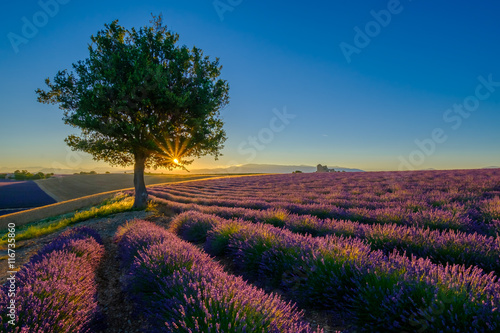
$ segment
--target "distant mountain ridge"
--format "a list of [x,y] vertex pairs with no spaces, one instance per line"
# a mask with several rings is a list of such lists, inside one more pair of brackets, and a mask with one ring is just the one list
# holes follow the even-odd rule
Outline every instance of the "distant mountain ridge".
[[[246,164],[244,165],[235,166],[220,168],[215,168],[193,169],[189,172],[196,173],[204,174],[206,173],[210,174],[239,173],[290,173],[294,171],[300,171],[306,173],[316,172],[316,166],[298,165],[285,165],[263,164]],[[327,167],[330,169],[335,169],[336,171],[355,172],[362,172],[365,170],[335,166],[333,167]]]
[[[294,171],[301,171],[305,173],[316,172],[316,166],[302,165],[289,165],[267,164],[245,164],[243,165],[239,165],[227,167],[210,168],[188,169],[191,174],[216,174],[239,173],[290,173]],[[82,171],[86,172],[95,171],[100,174],[108,171],[111,173],[133,173],[134,169],[120,169],[100,166],[93,168],[78,168],[73,169],[67,168],[53,168],[41,166],[21,167],[4,167],[0,166],[0,173],[11,173],[17,170],[27,170],[33,173],[41,172],[46,173],[53,173],[61,175],[79,173]],[[356,172],[365,172],[365,170],[354,168],[349,168],[337,166],[328,166],[328,169],[334,169],[335,171]],[[498,169],[500,166],[491,165],[477,169]],[[165,172],[167,170],[158,169],[160,170],[147,170],[148,172],[159,173]],[[174,173],[178,173],[185,174],[185,171],[175,170]],[[424,170],[437,170],[434,168],[428,168]]]
[[[290,173],[294,171],[301,171],[305,173],[316,172],[316,166],[300,165],[287,165],[265,164],[245,164],[236,166],[213,168],[188,169],[191,174],[216,174],[239,173]],[[37,172],[61,174],[69,174],[78,173],[81,171],[89,171],[93,170],[99,173],[104,173],[109,170],[112,173],[121,173],[125,172],[129,173],[133,173],[133,169],[129,170],[113,170],[109,168],[101,167],[97,167],[93,169],[81,168],[83,169],[76,169],[50,168],[39,166],[35,166],[37,167],[15,168],[20,170],[24,169],[30,172]],[[362,172],[365,170],[335,166],[329,166],[328,169],[335,169],[335,171],[356,172]],[[14,171],[12,168],[0,167],[0,173],[2,172],[9,173]],[[155,172],[161,172],[161,170],[156,170]]]

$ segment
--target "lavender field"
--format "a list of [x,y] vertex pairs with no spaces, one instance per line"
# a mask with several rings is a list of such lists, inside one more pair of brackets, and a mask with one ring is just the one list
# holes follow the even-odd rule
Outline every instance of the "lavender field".
[[85,1],[43,0],[29,2],[5,1],[4,38],[1,67],[4,80],[0,129],[3,139],[0,152],[0,332],[29,333],[313,333],[500,333],[500,117],[499,26],[500,1],[374,1],[269,1],[216,0],[170,1]]
[[[145,322],[142,332],[477,332],[499,332],[500,270],[500,170],[486,170],[301,174],[268,175],[206,180],[157,186],[148,189],[149,197],[156,205],[156,213],[150,217],[121,223],[111,242],[118,248],[116,257],[119,268],[119,291]],[[19,332],[110,332],[97,299],[100,290],[95,278],[96,268],[106,250],[99,234],[87,227],[77,227],[64,233],[42,249],[17,273],[20,290],[17,294]],[[344,314],[343,323],[332,329],[327,318],[311,321],[310,312],[325,316],[340,311]],[[9,317],[2,313],[0,327],[7,330]],[[2,308],[7,301],[5,285],[0,294]]]
[[427,171],[413,172],[301,174],[275,175],[198,182],[152,188],[150,195],[155,201],[179,214],[171,223],[170,230],[187,241],[203,244],[204,251],[212,255],[232,259],[237,273],[257,286],[277,288],[303,308],[348,309],[354,330],[372,332],[500,332],[500,283],[497,277],[500,271],[500,170],[469,170],[465,171]]

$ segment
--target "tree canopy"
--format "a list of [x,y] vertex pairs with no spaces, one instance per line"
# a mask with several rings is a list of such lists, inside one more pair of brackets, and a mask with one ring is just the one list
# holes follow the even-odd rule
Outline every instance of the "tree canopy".
[[217,159],[226,137],[219,111],[228,103],[228,82],[219,78],[222,68],[217,57],[213,61],[198,48],[178,45],[179,36],[166,29],[160,16],[152,18],[151,25],[128,30],[114,21],[92,37],[88,48],[89,57],[74,64],[72,73],[66,70],[59,71],[52,80],[46,79],[48,90],[37,89],[38,102],[56,104],[64,111],[63,122],[81,130],[81,136],[71,135],[64,140],[72,149],[90,153],[95,159],[122,166],[135,165],[134,180],[136,191],[135,207],[145,207],[147,194],[144,184],[144,168],[167,168],[184,167],[193,161],[192,157],[212,155]]

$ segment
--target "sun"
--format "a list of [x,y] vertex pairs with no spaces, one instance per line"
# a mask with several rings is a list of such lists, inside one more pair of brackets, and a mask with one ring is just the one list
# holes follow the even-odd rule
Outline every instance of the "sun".
[[179,164],[179,162],[177,158],[176,158],[172,161],[176,164]]

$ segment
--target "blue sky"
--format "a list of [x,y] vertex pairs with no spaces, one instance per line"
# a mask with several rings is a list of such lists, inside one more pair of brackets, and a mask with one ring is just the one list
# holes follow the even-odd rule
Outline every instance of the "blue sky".
[[[163,1],[94,1],[43,0],[4,3],[0,23],[0,99],[0,168],[59,167],[83,170],[107,167],[103,162],[94,162],[88,154],[70,152],[63,141],[66,136],[79,131],[62,123],[62,111],[55,106],[36,103],[35,89],[44,87],[44,79],[55,75],[59,69],[71,69],[71,64],[88,56],[87,46],[91,36],[115,19],[128,28],[149,24],[150,13],[162,13],[168,28],[179,34],[181,44],[200,47],[208,55],[219,58],[223,66],[222,77],[230,83],[230,104],[222,113],[228,138],[221,158],[216,162],[211,156],[195,161],[191,168],[227,166],[234,164],[258,163],[314,165],[318,163],[371,170],[480,168],[500,164],[500,64],[500,22],[497,17],[500,7],[499,2],[405,1],[282,1],[266,2],[229,0]],[[29,31],[25,22],[39,24],[38,31]],[[340,45],[351,50],[357,50],[346,57]],[[467,108],[458,113],[453,108],[465,103]],[[22,44],[12,36],[25,38]]]

